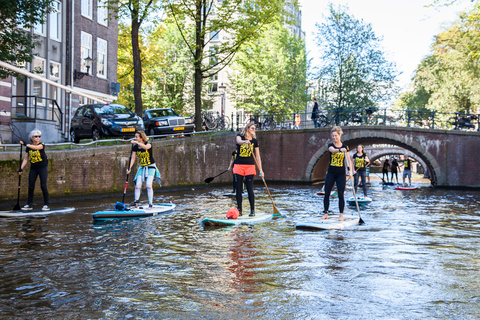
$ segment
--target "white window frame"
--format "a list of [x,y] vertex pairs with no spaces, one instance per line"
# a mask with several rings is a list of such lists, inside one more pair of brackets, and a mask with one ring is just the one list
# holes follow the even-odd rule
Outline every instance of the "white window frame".
[[93,15],[93,0],[81,0],[81,15],[89,19],[92,19]]
[[[81,72],[87,72],[86,63],[84,59],[88,57],[93,58],[92,55],[93,52],[92,47],[92,35],[88,33],[81,31],[81,50],[80,54],[81,64]],[[93,69],[93,65],[90,67]],[[93,70],[89,71],[93,72]]]
[[[97,58],[96,56],[97,64],[97,77],[100,78],[106,79],[107,77],[107,69],[108,55],[107,57],[108,49],[108,41],[100,38],[97,38]],[[104,58],[103,69],[101,67],[101,56],[105,57]],[[103,47],[104,48],[104,52],[100,51]],[[101,74],[101,71],[105,72],[103,73],[105,74]]]
[[108,8],[105,6],[109,3],[105,0],[98,0],[97,3],[97,20],[98,24],[108,27]]
[[[58,41],[61,41],[62,21],[62,4],[58,1],[53,1],[52,4],[52,12],[48,15],[50,15],[49,20],[50,35],[50,39]],[[56,30],[52,28],[56,26]]]
[[[46,65],[46,60],[42,58],[36,57],[35,56],[32,62],[32,68],[34,73],[42,77],[46,77],[46,69],[45,71]],[[41,96],[45,97],[46,95],[46,86],[45,82],[38,80],[33,79],[31,85],[32,83],[32,95],[35,95],[35,87],[34,85],[36,81],[40,81],[40,89],[41,91],[39,96]],[[35,71],[35,66],[36,62],[40,62],[42,65],[42,73],[38,73],[36,69]],[[37,104],[43,106],[45,105],[45,100],[43,99],[37,99]]]
[[35,26],[33,28],[34,33],[41,36],[46,36],[46,27],[47,25],[46,20],[43,24],[37,23],[39,24],[35,24]]

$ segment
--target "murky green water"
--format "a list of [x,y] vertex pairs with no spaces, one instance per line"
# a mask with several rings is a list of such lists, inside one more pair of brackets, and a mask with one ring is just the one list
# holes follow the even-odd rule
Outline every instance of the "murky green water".
[[[277,207],[284,213],[284,217],[262,225],[219,228],[204,228],[199,221],[210,214],[225,212],[234,205],[233,199],[223,197],[221,193],[229,191],[226,186],[182,192],[155,193],[157,201],[172,201],[179,206],[174,213],[147,219],[124,220],[101,224],[93,224],[92,212],[114,206],[117,197],[58,204],[62,206],[72,205],[79,208],[72,214],[53,214],[44,218],[0,219],[0,319],[480,319],[480,313],[480,222],[480,191],[452,191],[431,189],[425,184],[416,191],[396,191],[391,187],[383,189],[376,181],[370,191],[376,201],[362,210],[362,217],[366,224],[341,231],[308,232],[295,230],[295,222],[317,215],[323,208],[323,198],[315,194],[318,188],[307,186],[270,186]],[[260,184],[256,184],[257,211],[273,209],[267,195]],[[331,200],[331,210],[337,211],[337,200]],[[346,213],[356,213],[355,209],[347,208]]]

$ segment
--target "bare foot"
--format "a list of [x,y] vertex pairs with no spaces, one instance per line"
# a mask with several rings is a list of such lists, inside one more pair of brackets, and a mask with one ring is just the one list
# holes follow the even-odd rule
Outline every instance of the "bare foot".
[[344,221],[343,214],[342,212],[340,215],[339,221]]
[[328,219],[328,213],[325,213],[323,217],[322,216],[321,220],[325,220]]

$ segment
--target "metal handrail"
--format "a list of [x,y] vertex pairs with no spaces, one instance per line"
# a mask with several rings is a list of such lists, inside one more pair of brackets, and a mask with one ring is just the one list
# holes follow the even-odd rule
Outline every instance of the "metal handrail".
[[[25,98],[25,103],[24,107],[25,111],[25,116],[31,118],[35,119],[48,120],[55,121],[54,116],[55,115],[60,125],[62,132],[64,128],[63,113],[56,100],[56,99],[45,97],[34,95],[13,95],[12,98]],[[39,107],[38,106],[38,100],[46,100],[52,102],[52,110],[51,119],[47,119],[46,117],[37,117]],[[27,100],[32,98],[34,99],[34,117],[28,116],[27,108],[31,110],[32,106],[28,106]],[[15,114],[18,114],[17,110],[18,106],[16,106],[15,109],[16,110]],[[48,108],[45,105],[44,109]],[[59,115],[55,112],[58,111]]]

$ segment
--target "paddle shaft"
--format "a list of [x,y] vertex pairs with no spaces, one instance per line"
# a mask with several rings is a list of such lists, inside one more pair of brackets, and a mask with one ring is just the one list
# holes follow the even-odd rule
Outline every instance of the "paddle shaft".
[[[19,210],[20,208],[19,201],[20,195],[21,177],[23,175],[19,174],[18,188],[17,195],[17,201],[16,205],[15,205],[13,210]],[[20,145],[20,158],[19,171],[21,170],[22,160],[22,149],[23,145],[21,143]]]
[[[122,202],[123,203],[124,203],[127,189],[129,176],[129,173],[127,173],[126,178],[126,182],[123,195]],[[130,170],[131,162],[133,150],[133,143],[132,145],[129,160],[128,168],[130,172]]]
[[[273,214],[277,214],[280,213],[278,209],[277,209],[275,205],[272,197],[270,193],[267,185],[262,175],[262,180],[265,186],[269,196],[272,202],[273,208]],[[252,155],[254,159],[256,165],[259,170],[260,170],[258,163],[254,154],[254,149],[252,145],[251,147]]]

